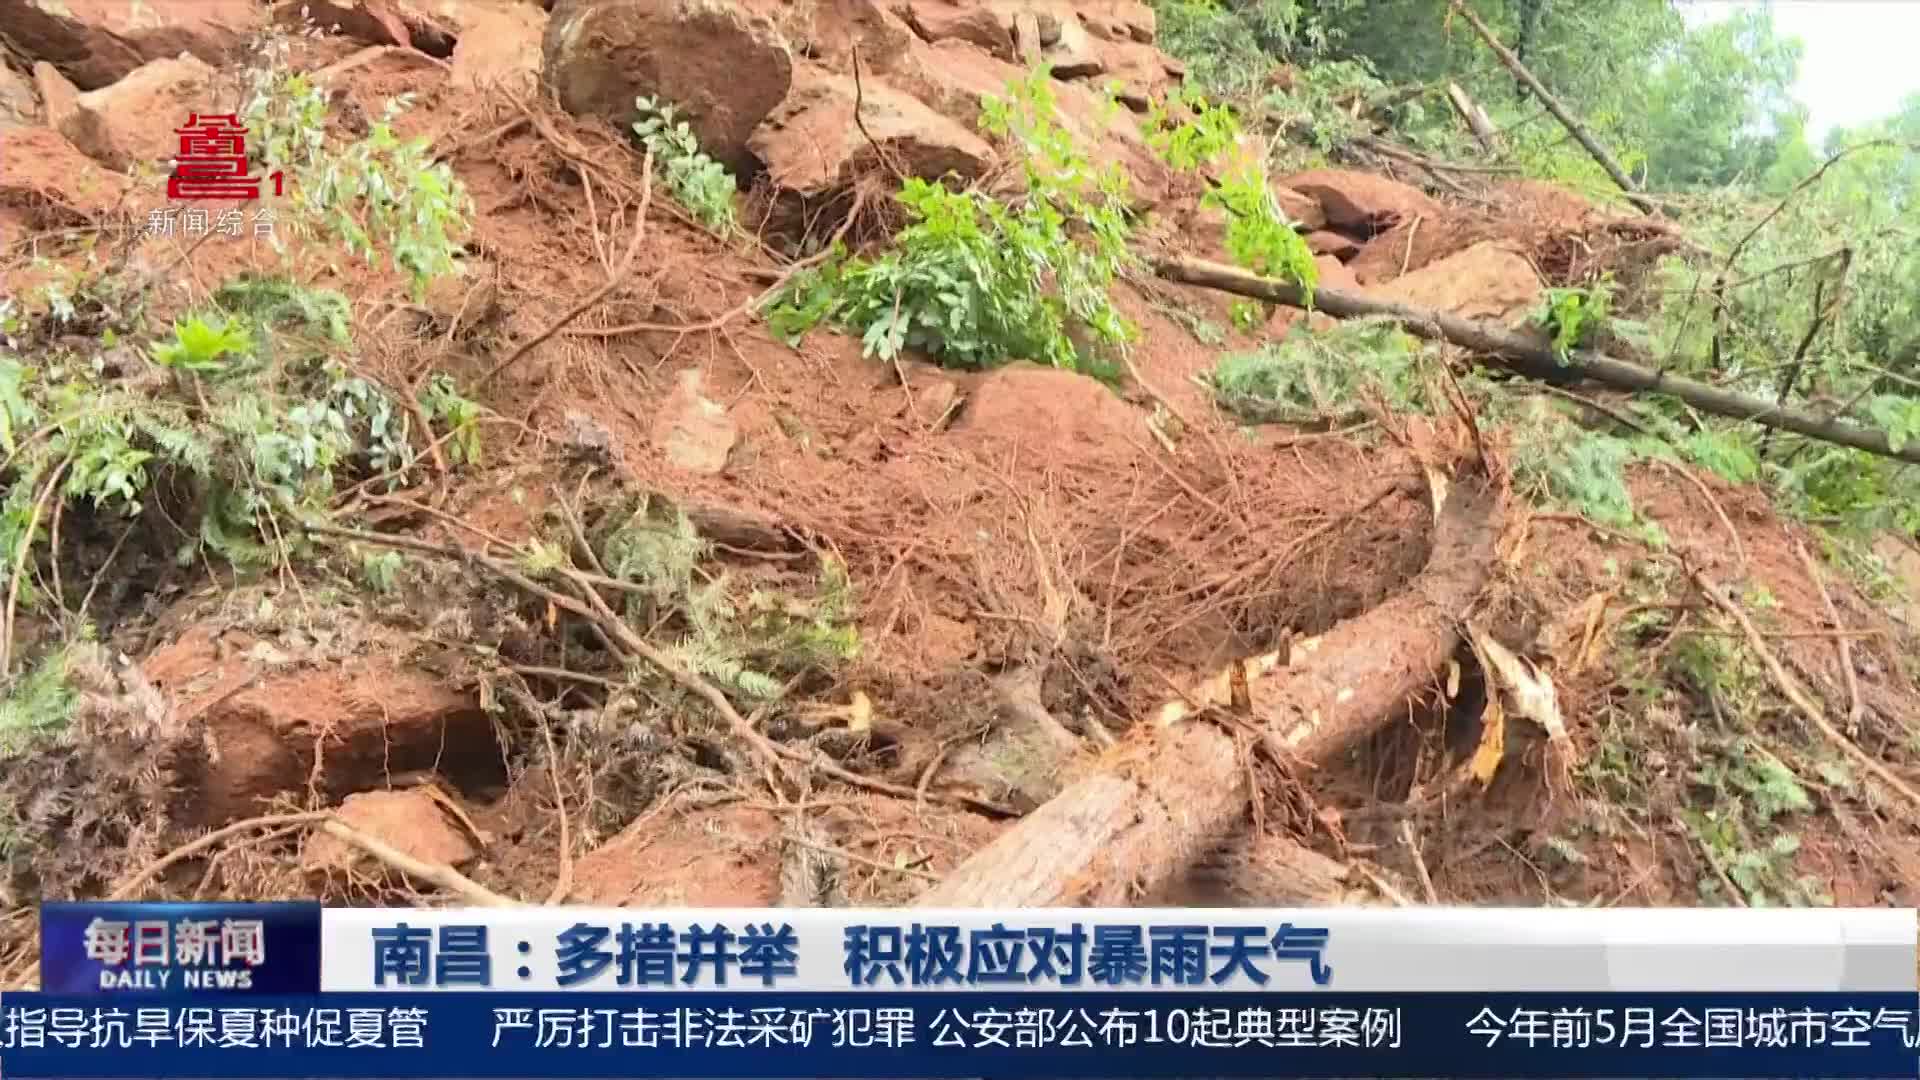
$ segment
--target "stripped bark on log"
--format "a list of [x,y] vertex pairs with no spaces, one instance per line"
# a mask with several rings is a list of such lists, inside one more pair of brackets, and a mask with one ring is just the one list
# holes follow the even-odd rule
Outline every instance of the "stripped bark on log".
[[[1098,772],[1076,782],[957,868],[916,902],[927,907],[1125,906],[1153,893],[1248,820],[1251,797],[1258,797],[1234,730],[1202,715],[1140,724],[1105,758]],[[1294,645],[1290,662],[1258,686],[1247,721],[1262,738],[1308,764],[1327,762],[1397,715],[1430,686],[1459,643],[1456,627],[1488,579],[1507,498],[1505,483],[1478,473],[1455,478],[1440,514],[1429,564],[1400,595],[1316,638]]]
[[1228,265],[1190,259],[1166,259],[1155,263],[1155,273],[1166,280],[1205,287],[1340,318],[1383,317],[1398,321],[1407,332],[1426,340],[1445,341],[1498,361],[1518,374],[1550,382],[1584,379],[1631,391],[1669,394],[1704,412],[1799,434],[1814,439],[1908,462],[1920,463],[1920,442],[1909,442],[1896,451],[1884,432],[1782,406],[1777,402],[1720,388],[1586,350],[1573,350],[1560,360],[1544,339],[1516,332],[1496,324],[1328,288],[1315,288],[1310,305],[1299,285],[1262,277]]

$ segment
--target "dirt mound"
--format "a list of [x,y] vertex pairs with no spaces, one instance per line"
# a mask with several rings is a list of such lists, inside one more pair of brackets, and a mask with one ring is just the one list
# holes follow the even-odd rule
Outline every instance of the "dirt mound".
[[1483,243],[1494,242],[1529,258],[1549,286],[1586,284],[1603,272],[1613,272],[1629,287],[1654,267],[1662,256],[1685,250],[1689,246],[1671,225],[1646,217],[1622,217],[1601,212],[1574,193],[1536,181],[1506,181],[1489,188],[1484,204],[1438,205],[1417,222],[1405,218],[1363,240],[1358,252],[1345,260],[1362,284],[1379,285]]
[[191,627],[142,662],[148,676],[176,710],[204,724],[208,758],[203,772],[189,779],[196,792],[191,822],[215,826],[262,811],[268,802],[284,794],[312,790],[332,798],[388,785],[404,774],[427,770],[458,778],[479,791],[504,779],[491,723],[473,693],[448,684],[445,675],[398,662],[397,642],[374,640],[360,643],[372,656],[304,668],[283,643],[202,625]]

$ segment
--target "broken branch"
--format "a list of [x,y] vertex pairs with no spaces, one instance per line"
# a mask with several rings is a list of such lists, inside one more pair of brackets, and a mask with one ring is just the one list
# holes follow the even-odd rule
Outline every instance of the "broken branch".
[[1644,212],[1650,214],[1655,212],[1656,204],[1639,193],[1637,187],[1616,159],[1571,113],[1510,50],[1503,45],[1491,30],[1463,0],[1451,0],[1451,9],[1463,17],[1506,67],[1541,101],[1626,195],[1627,199]]
[[1920,465],[1920,441],[1894,449],[1886,433],[1677,376],[1588,350],[1572,350],[1561,358],[1543,341],[1487,322],[1327,288],[1315,288],[1310,305],[1299,286],[1205,260],[1169,258],[1155,262],[1155,273],[1164,279],[1324,313],[1338,318],[1383,317],[1398,321],[1407,332],[1427,340],[1447,342],[1501,362],[1516,373],[1540,380],[1563,381],[1569,374],[1625,390],[1669,394],[1704,412],[1787,431],[1816,440]]

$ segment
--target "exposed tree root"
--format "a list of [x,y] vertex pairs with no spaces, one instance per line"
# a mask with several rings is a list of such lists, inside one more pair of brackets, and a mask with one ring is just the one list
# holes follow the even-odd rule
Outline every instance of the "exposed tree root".
[[1405,709],[1408,701],[1430,686],[1459,643],[1459,621],[1489,578],[1507,499],[1505,483],[1487,470],[1455,477],[1440,515],[1430,562],[1402,594],[1319,637],[1294,645],[1291,664],[1278,670],[1254,698],[1250,715],[1214,724],[1202,714],[1168,724],[1142,723],[1105,760],[1099,771],[1079,781],[980,851],[917,900],[920,906],[963,907],[1094,905],[1123,906],[1154,892],[1247,818],[1252,800],[1261,798],[1244,755],[1244,734],[1269,752],[1312,765],[1326,762]]

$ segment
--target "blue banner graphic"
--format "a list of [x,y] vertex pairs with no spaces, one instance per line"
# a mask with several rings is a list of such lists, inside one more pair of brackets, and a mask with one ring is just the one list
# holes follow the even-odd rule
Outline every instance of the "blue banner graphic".
[[235,998],[203,1005],[177,995],[7,994],[0,1002],[0,1067],[7,1078],[334,1078],[338,1080],[492,1080],[496,1078],[925,1078],[1182,1077],[1754,1077],[1911,1078],[1920,1072],[1920,996],[1910,993],[1614,994],[1085,992],[1081,993],[774,992],[464,993],[400,992]]
[[45,903],[41,909],[41,989],[51,994],[160,994],[197,996],[204,994],[312,994],[320,991],[322,907],[316,903]]

